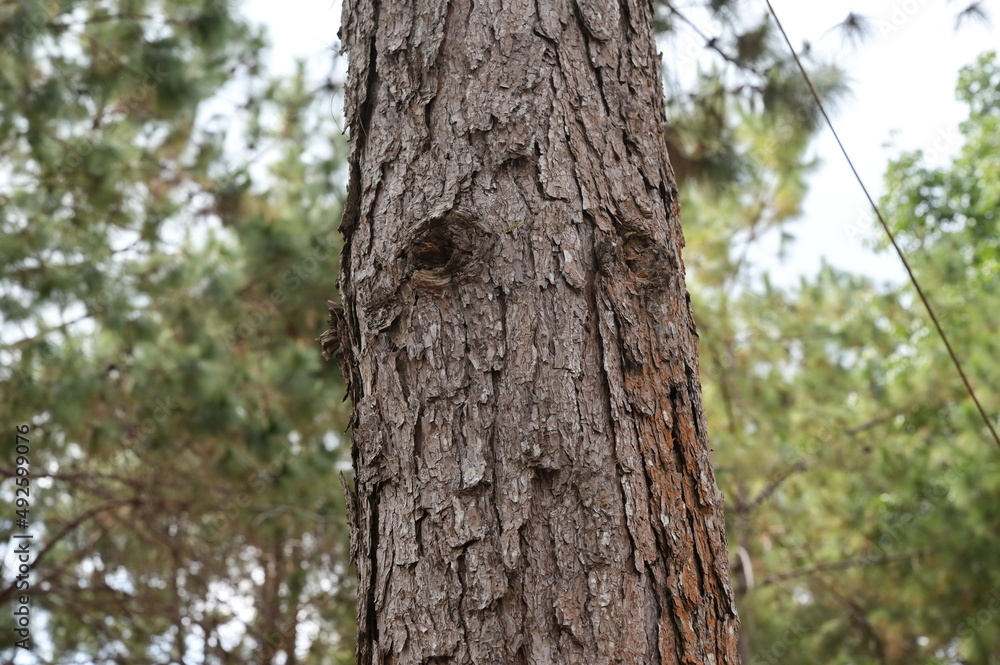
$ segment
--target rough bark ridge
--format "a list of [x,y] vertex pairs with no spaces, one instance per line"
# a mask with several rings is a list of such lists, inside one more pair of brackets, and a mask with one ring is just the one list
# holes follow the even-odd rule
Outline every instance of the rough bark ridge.
[[342,362],[354,406],[352,443],[357,486],[349,501],[360,594],[358,660],[359,664],[736,663],[737,620],[730,587],[721,498],[714,481],[701,406],[695,329],[685,293],[676,187],[662,139],[663,102],[649,0],[347,0],[342,37],[350,59],[346,109],[352,140],[349,194],[343,222],[342,308],[334,307],[326,351],[343,344]]

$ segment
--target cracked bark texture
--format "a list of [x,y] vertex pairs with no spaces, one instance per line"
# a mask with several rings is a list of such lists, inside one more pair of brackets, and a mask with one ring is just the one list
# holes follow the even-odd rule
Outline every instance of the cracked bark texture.
[[344,305],[333,307],[324,350],[343,349],[340,360],[353,402],[354,489],[348,492],[353,552],[359,575],[359,664],[497,663],[736,664],[737,619],[731,591],[721,497],[714,480],[700,397],[696,334],[684,283],[677,190],[662,138],[662,91],[649,0],[347,0],[341,33],[350,63],[345,108],[352,139],[340,285]]

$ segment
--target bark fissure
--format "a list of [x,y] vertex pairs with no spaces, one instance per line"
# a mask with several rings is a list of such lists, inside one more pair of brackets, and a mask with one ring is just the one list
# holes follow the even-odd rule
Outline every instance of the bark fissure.
[[367,581],[368,585],[365,589],[359,589],[362,595],[362,607],[358,610],[365,613],[365,634],[361,634],[361,629],[359,624],[359,661],[375,663],[381,660],[378,653],[379,641],[378,620],[374,585],[378,579],[379,527],[379,494],[377,488],[367,497],[369,504],[368,513],[369,519],[368,532],[369,540],[368,547],[370,571]]

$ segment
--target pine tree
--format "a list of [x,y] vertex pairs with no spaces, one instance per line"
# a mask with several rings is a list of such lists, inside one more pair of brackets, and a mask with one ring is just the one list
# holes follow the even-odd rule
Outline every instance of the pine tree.
[[356,486],[351,502],[352,549],[360,575],[358,663],[494,662],[633,663],[736,663],[736,612],[732,601],[720,496],[714,484],[700,396],[696,337],[684,285],[676,183],[665,155],[662,130],[664,108],[650,6],[645,2],[500,5],[460,2],[413,5],[375,0],[345,7],[343,34],[350,65],[345,104],[352,141],[340,287],[343,300],[323,341],[328,353],[343,345],[342,364],[353,403],[352,431]]
[[[124,1],[0,3],[0,180],[2,356],[2,423],[27,425],[31,432],[33,565],[31,597],[36,654],[56,663],[284,662],[289,663],[351,662],[353,579],[347,568],[343,500],[336,481],[345,415],[336,405],[344,390],[338,376],[317,357],[313,339],[323,320],[315,312],[340,251],[331,234],[344,196],[340,178],[346,147],[326,105],[333,86],[312,90],[303,71],[288,79],[270,78],[262,62],[264,35],[220,2]],[[3,497],[12,486],[13,437],[3,438]],[[0,602],[7,617],[15,593],[7,566],[0,578]],[[13,659],[12,630],[0,630],[0,660]],[[0,515],[2,541],[10,543],[13,511]],[[306,146],[310,137],[326,138],[319,150]]]

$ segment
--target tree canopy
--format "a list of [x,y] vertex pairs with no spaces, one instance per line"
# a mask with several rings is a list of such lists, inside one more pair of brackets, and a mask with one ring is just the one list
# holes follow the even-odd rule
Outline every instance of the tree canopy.
[[[25,2],[0,5],[0,32],[7,35],[0,59],[0,206],[2,210],[3,422],[29,424],[32,430],[33,526],[39,537],[32,600],[40,655],[55,663],[243,662],[299,647],[303,662],[347,662],[352,650],[352,576],[347,562],[342,494],[333,483],[343,459],[343,381],[318,355],[314,342],[339,252],[334,231],[342,202],[345,142],[328,110],[330,82],[313,89],[303,70],[283,80],[268,76],[264,61],[265,35],[222,2],[131,0],[120,2]],[[5,569],[0,598],[10,603],[14,589]],[[5,543],[13,527],[11,510],[0,517]],[[0,652],[12,654],[12,634],[4,630]]]
[[[698,269],[698,262],[715,255],[724,268],[737,248],[730,245],[715,254],[700,249],[718,242],[704,220],[755,215],[755,208],[721,198],[700,198],[692,191],[685,210],[691,256],[695,257],[693,297],[699,325],[706,400],[721,486],[729,499],[727,510],[741,614],[755,660],[766,662],[881,663],[996,663],[1000,581],[991,557],[999,527],[997,451],[910,285],[886,286],[826,266],[791,291],[735,279],[732,272]],[[958,94],[971,113],[960,129],[966,142],[950,166],[926,167],[919,152],[903,155],[888,166],[882,207],[937,309],[984,404],[998,404],[997,313],[992,304],[997,288],[998,119],[1000,115],[1000,65],[994,52],[960,72]]]

